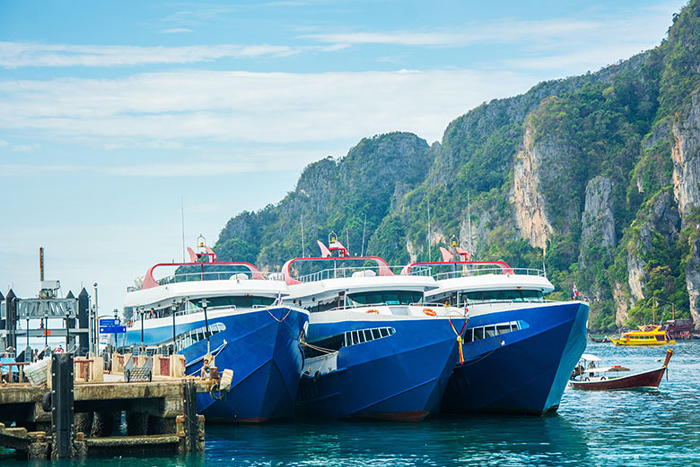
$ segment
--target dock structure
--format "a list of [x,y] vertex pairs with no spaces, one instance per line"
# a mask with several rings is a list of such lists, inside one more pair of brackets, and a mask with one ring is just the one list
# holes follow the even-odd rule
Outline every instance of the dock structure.
[[54,353],[48,370],[51,376],[44,385],[37,386],[26,383],[0,384],[0,446],[13,449],[31,459],[50,458],[56,459],[109,454],[168,452],[186,453],[204,450],[204,417],[196,414],[196,393],[209,391],[209,382],[192,378],[156,376],[152,381],[125,382],[123,375],[106,375],[99,381],[75,377],[74,370],[82,362],[74,362],[72,355]]

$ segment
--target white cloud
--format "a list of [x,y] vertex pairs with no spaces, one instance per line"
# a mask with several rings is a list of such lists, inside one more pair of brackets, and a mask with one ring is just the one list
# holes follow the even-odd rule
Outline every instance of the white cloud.
[[[436,29],[381,31],[337,31],[308,34],[302,34],[301,37],[329,44],[364,45],[393,45],[415,47],[464,47],[480,44],[510,44],[526,48],[543,48],[563,50],[588,46],[592,44],[634,44],[639,47],[646,48],[656,45],[669,25],[670,17],[659,13],[660,9],[642,9],[632,12],[623,11],[611,16],[610,11],[599,15],[591,14],[586,16],[592,19],[583,20],[572,18],[555,18],[540,20],[519,20],[512,18],[500,18],[487,23],[468,23],[458,30],[454,29]],[[662,11],[677,11],[682,5],[675,1],[663,7]],[[650,34],[649,31],[659,31],[659,37]]]
[[192,29],[186,28],[173,28],[169,29],[163,30],[160,32],[163,34],[172,34],[185,33],[189,33],[193,32]]
[[[103,174],[120,177],[156,178],[187,177],[205,178],[216,176],[272,171],[291,171],[300,170],[310,162],[321,159],[329,154],[328,149],[306,149],[260,148],[256,147],[251,149],[222,151],[214,154],[209,150],[202,149],[191,151],[182,156],[175,157],[171,154],[166,162],[140,162],[120,163],[119,159],[112,164],[107,164],[97,160],[74,165],[64,164],[0,164],[0,177],[12,177],[35,176],[39,174],[53,174],[58,175],[68,173]],[[346,148],[336,147],[334,154],[343,155]]]
[[[0,42],[0,67],[15,68],[31,66],[38,67],[70,67],[74,66],[101,67],[127,66],[157,64],[182,64],[213,61],[226,58],[234,59],[264,57],[283,57],[299,54],[306,51],[333,52],[346,47],[344,44],[328,46],[313,46],[309,47],[265,44],[244,45],[230,44],[174,47],[155,46],[151,47],[115,45],[103,46],[30,43],[26,42]],[[182,28],[176,32],[186,32]]]
[[318,142],[356,139],[378,133],[401,130],[415,132],[431,141],[439,139],[449,121],[484,101],[523,92],[538,80],[525,74],[495,71],[452,70],[404,71],[392,72],[343,72],[308,74],[199,71],[142,74],[118,79],[58,79],[47,81],[0,81],[0,129],[24,131],[37,137],[90,138],[102,147],[139,144],[169,146],[207,142],[226,143],[275,143]]
[[12,146],[12,150],[18,152],[29,153],[33,152],[41,147],[39,144],[19,144],[21,145],[16,145]]

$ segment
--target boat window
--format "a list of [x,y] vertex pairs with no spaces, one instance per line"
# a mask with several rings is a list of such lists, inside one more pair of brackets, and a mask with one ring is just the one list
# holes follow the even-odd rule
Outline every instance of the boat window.
[[413,303],[423,303],[423,293],[414,291],[374,291],[372,292],[365,292],[350,294],[347,297],[349,306],[372,305],[386,304],[389,305],[409,305]]
[[[338,343],[342,342],[343,336],[345,337],[345,345],[348,346],[360,344],[391,336],[396,332],[394,328],[388,327],[383,327],[379,328],[375,328],[352,331],[346,332],[344,335],[338,335]],[[327,346],[314,342],[314,345],[319,345],[320,347],[331,348]]]
[[543,299],[543,292],[539,290],[522,290],[521,292],[525,301],[542,301]]
[[474,341],[473,340],[474,329],[467,329],[464,336],[464,341],[465,343],[470,342]]
[[[384,299],[381,293],[382,292],[369,292],[365,294],[367,304],[379,304],[384,302]],[[359,295],[363,295],[361,294],[356,294]]]
[[535,290],[523,290],[515,289],[513,290],[502,290],[474,291],[466,292],[461,294],[462,300],[475,301],[514,301],[518,302],[523,301],[542,301],[543,295],[541,291]]
[[401,304],[400,300],[399,299],[399,293],[397,292],[385,292],[384,295],[384,302],[388,305],[397,305]]
[[517,290],[506,290],[504,291],[503,292],[503,299],[505,300],[518,301],[522,301],[524,300],[521,291]]
[[496,330],[497,328],[497,333],[498,335],[505,334],[511,332],[511,330],[510,323],[505,324],[497,325]]
[[[209,308],[218,307],[232,307],[232,306],[244,308],[251,308],[255,306],[267,306],[271,305],[276,301],[276,297],[268,297],[245,294],[247,295],[235,296],[211,297],[206,298]],[[194,303],[201,308],[201,300],[195,300]]]
[[518,323],[515,321],[511,321],[510,323],[511,331],[515,331],[518,330]]
[[492,337],[496,335],[496,329],[495,325],[485,326],[485,337]]
[[474,329],[474,341],[479,340],[484,338],[484,329],[483,327],[479,327]]

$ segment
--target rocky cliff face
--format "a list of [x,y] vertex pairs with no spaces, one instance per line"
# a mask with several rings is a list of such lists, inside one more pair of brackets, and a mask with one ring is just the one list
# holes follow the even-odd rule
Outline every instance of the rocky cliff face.
[[557,150],[550,146],[533,144],[534,129],[528,124],[523,139],[523,149],[517,153],[514,169],[513,186],[511,198],[515,212],[515,220],[523,238],[527,240],[531,246],[546,250],[548,238],[552,234],[553,230],[547,218],[544,200],[540,190],[540,168],[543,159],[551,159],[551,155]]
[[616,239],[613,201],[612,194],[612,182],[609,178],[598,176],[589,181],[586,187],[584,211],[582,215],[581,242],[581,252],[579,262],[579,267],[586,267],[585,253],[593,247],[601,247],[610,253],[615,247]]
[[695,325],[695,330],[700,330],[700,245],[700,240],[697,239],[692,242],[690,257],[685,271],[686,275],[687,286],[689,297],[690,313]]
[[688,215],[692,207],[700,206],[700,93],[695,93],[692,98],[691,105],[680,122],[674,125],[672,131],[674,139],[674,143],[671,156],[673,161],[673,181],[674,193],[680,213],[684,217]]
[[[682,114],[681,120],[673,126],[674,145],[672,149],[673,171],[673,184],[674,194],[683,223],[693,230],[692,223],[697,222],[697,210],[700,205],[700,93],[696,92],[693,96],[688,110]],[[700,294],[700,272],[698,268],[700,264],[700,253],[697,240],[691,242],[688,264],[685,271],[687,286],[690,298],[690,311],[698,330],[700,328],[700,303],[698,298]]]

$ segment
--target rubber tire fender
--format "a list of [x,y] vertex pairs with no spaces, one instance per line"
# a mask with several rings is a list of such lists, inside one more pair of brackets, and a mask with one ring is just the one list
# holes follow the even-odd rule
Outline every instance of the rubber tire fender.
[[46,412],[51,412],[53,404],[52,397],[52,392],[50,391],[45,393],[44,393],[42,397],[42,409]]

